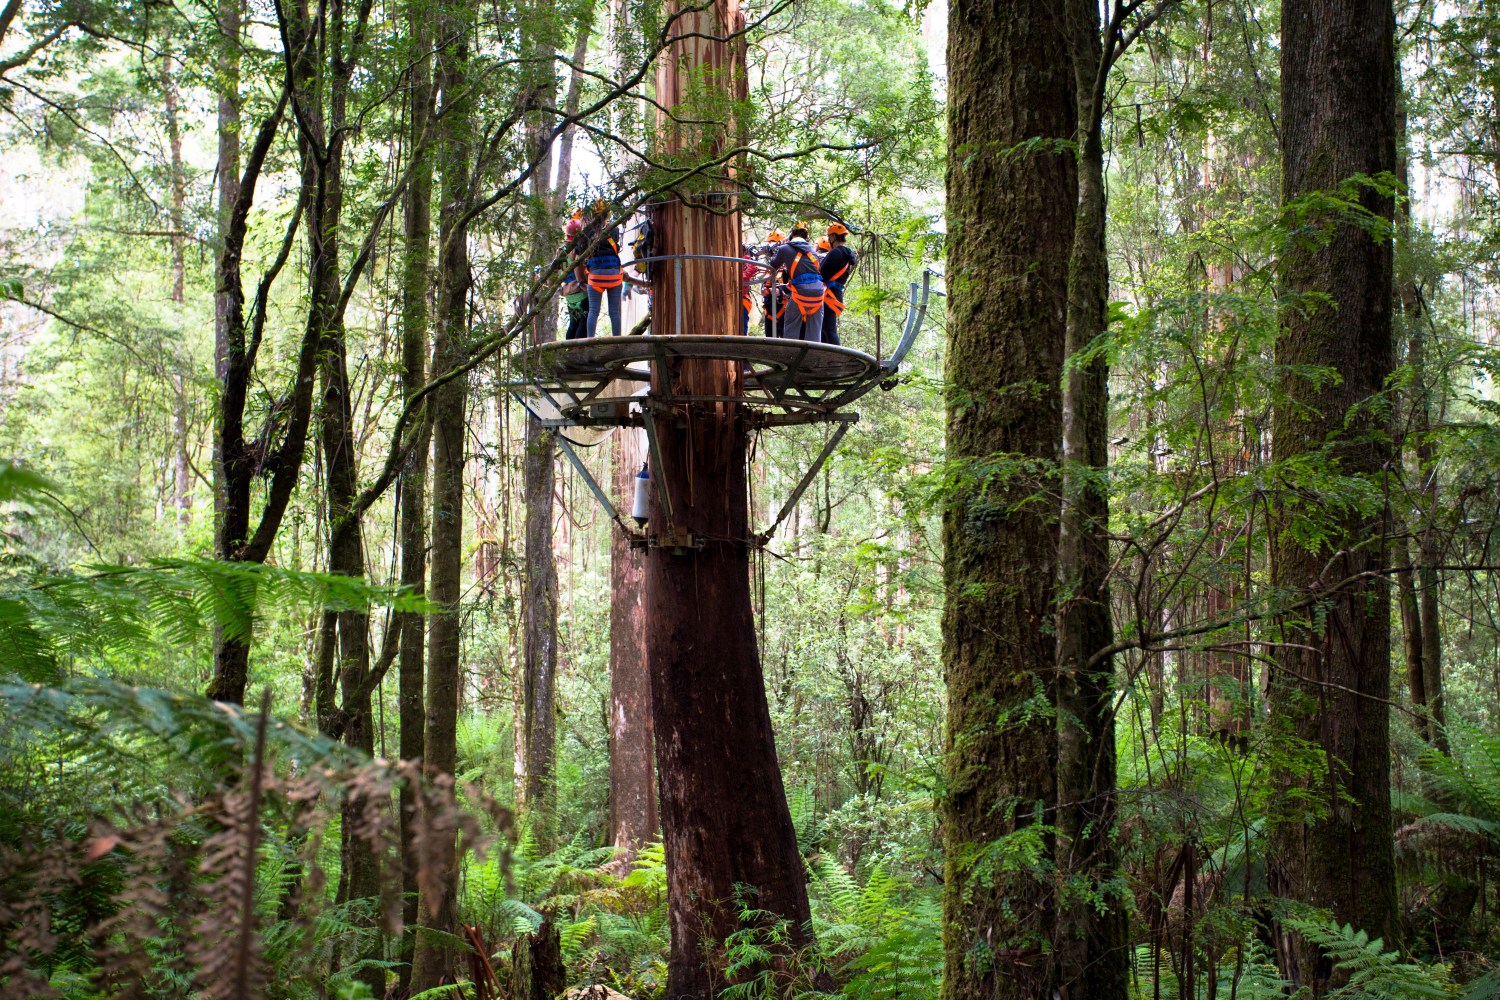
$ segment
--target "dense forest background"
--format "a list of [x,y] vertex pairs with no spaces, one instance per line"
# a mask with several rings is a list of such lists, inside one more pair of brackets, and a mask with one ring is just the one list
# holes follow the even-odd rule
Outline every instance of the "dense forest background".
[[[216,4],[9,0],[0,24],[0,994],[70,997],[542,997],[597,983],[641,999],[669,993],[669,885],[656,799],[640,563],[564,457],[508,391],[520,350],[560,336],[563,220],[601,198],[630,233],[650,204],[733,185],[748,243],[800,219],[847,221],[861,259],[840,329],[846,347],[888,356],[925,271],[938,293],[896,383],[859,401],[860,419],[750,564],[760,667],[812,923],[736,898],[740,928],[702,950],[713,997],[1500,997],[1495,861],[1500,848],[1500,369],[1495,256],[1500,210],[1500,17],[1488,4],[1206,0],[897,7],[874,0],[758,0],[743,7],[744,93],[702,73],[666,109],[661,84],[686,7],[643,1],[223,0]],[[1340,107],[1305,37],[1282,32],[1290,17],[1334,25],[1391,72],[1385,84],[1328,55],[1395,159],[1289,191],[1308,108]],[[830,434],[814,425],[756,435],[750,477],[752,523],[768,527]],[[1364,341],[1316,321],[1331,300],[1312,263],[1327,246],[1389,248],[1362,289]],[[579,451],[622,505],[643,445],[622,431]],[[985,384],[1010,387],[989,444],[965,422]],[[1056,308],[1095,272],[1098,328]],[[1103,250],[1096,267],[1048,228],[1074,217]],[[1013,591],[975,580],[985,559],[1009,560]],[[1075,453],[1060,420],[1101,403]],[[667,110],[699,139],[663,147]],[[1322,429],[1291,450],[1297,416],[1316,412]],[[1056,434],[1025,402],[1058,398]],[[1099,557],[1069,577],[1068,539]],[[964,540],[1010,538],[999,554]]]

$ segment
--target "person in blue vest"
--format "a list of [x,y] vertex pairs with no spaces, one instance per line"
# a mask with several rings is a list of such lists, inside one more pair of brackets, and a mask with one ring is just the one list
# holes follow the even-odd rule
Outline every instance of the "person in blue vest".
[[782,322],[781,336],[788,339],[797,339],[816,343],[821,342],[826,287],[819,272],[820,265],[809,239],[808,223],[799,222],[791,229],[788,241],[776,250],[770,262],[772,272],[786,274],[785,292],[787,301]]
[[621,328],[623,271],[619,254],[620,234],[618,226],[610,224],[608,204],[600,198],[593,206],[592,217],[574,240],[580,254],[587,253],[592,256],[580,260],[575,269],[575,275],[580,283],[586,285],[588,297],[588,315],[585,336],[596,337],[601,308],[607,304],[612,336],[619,336]]
[[824,343],[839,345],[838,324],[844,308],[844,294],[847,283],[853,275],[858,263],[856,254],[847,246],[848,228],[836,220],[828,226],[826,238],[831,246],[820,262],[820,275],[826,286],[824,318],[822,331]]

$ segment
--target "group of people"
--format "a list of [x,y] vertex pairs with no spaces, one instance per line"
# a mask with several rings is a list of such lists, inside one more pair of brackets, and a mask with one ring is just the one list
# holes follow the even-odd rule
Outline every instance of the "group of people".
[[[787,235],[773,229],[762,246],[746,245],[741,250],[746,263],[741,269],[743,330],[747,334],[756,285],[760,285],[765,335],[838,345],[838,320],[844,309],[844,291],[857,266],[857,256],[847,244],[849,229],[835,220],[815,246],[810,241],[809,223],[797,222]],[[563,236],[576,265],[561,291],[568,310],[567,340],[596,336],[601,315],[607,309],[612,336],[621,334],[622,296],[624,283],[649,288],[651,283],[631,274],[620,258],[620,229],[611,219],[607,202],[596,201],[587,219],[581,210],[566,222]]]
[[797,222],[787,235],[773,229],[762,247],[745,246],[743,255],[750,260],[766,259],[769,273],[752,264],[742,268],[742,305],[747,333],[754,284],[762,284],[762,308],[766,335],[839,345],[838,323],[844,308],[845,289],[858,264],[856,253],[847,245],[849,229],[837,220],[828,225],[825,236],[815,245],[811,243],[809,223]]

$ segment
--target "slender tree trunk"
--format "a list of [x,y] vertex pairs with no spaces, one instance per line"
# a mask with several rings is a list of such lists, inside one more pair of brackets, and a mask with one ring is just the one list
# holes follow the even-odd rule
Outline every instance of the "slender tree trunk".
[[[168,41],[162,56],[161,81],[169,149],[169,196],[168,209],[171,261],[171,301],[181,306],[185,299],[185,260],[186,238],[185,226],[186,180],[183,160],[180,115],[180,99],[176,81],[173,51]],[[188,444],[188,406],[186,373],[180,370],[173,374],[173,444],[174,448],[173,501],[177,514],[180,531],[185,531],[190,524],[191,484]],[[186,367],[187,359],[182,358],[178,364]]]
[[[553,841],[554,762],[556,729],[557,616],[558,589],[553,536],[556,449],[552,434],[533,416],[527,415],[523,465],[524,549],[527,571],[523,578],[524,663],[522,713],[525,782],[523,802],[535,834],[545,847]],[[535,119],[527,127],[527,147],[535,167],[530,189],[539,223],[530,248],[531,264],[538,266],[555,255],[560,234],[554,227],[550,123]],[[546,63],[545,75],[536,79],[534,99],[540,105],[551,106],[556,100],[556,80],[550,64],[554,54],[549,44],[537,56]],[[557,339],[556,308],[543,309],[532,323],[529,347]]]
[[[659,408],[656,413],[662,467],[651,471],[671,502],[673,517],[669,524],[656,494],[649,528],[664,543],[646,556],[646,632],[666,861],[671,935],[667,996],[708,1000],[725,981],[725,939],[742,927],[739,912],[744,905],[763,913],[752,924],[786,921],[784,945],[771,945],[770,964],[784,967],[794,952],[809,944],[810,913],[803,866],[784,792],[758,653],[749,584],[747,430],[744,412],[732,403],[698,403]],[[744,42],[724,40],[744,23],[735,0],[719,0],[705,9],[668,6],[674,40],[657,71],[657,98],[687,119],[703,118],[702,109],[686,104],[693,82],[706,76],[744,96]],[[660,253],[738,255],[741,219],[726,196],[708,195],[713,211],[688,205],[686,192],[654,209],[653,219]],[[737,334],[740,322],[734,264],[690,264],[684,272],[681,331],[676,328],[675,309],[659,309],[657,333]],[[739,366],[721,362],[686,362],[679,371],[653,370],[653,389],[660,393],[670,384],[693,395],[737,395]],[[664,156],[691,148],[708,153],[733,141],[733,121],[695,127],[662,125],[659,143]],[[678,291],[671,271],[664,269],[656,292],[659,302],[673,302]]]
[[1124,1000],[1128,992],[1128,910],[1117,890],[1119,866],[1114,844],[1116,777],[1113,660],[1090,661],[1113,641],[1108,582],[1108,366],[1103,352],[1084,363],[1084,356],[1107,327],[1109,277],[1105,243],[1106,205],[1102,135],[1104,85],[1109,68],[1101,41],[1098,4],[1093,0],[1074,0],[1067,15],[1077,99],[1078,185],[1073,244],[1068,269],[1068,295],[1064,354],[1070,363],[1062,377],[1062,432],[1063,490],[1058,550],[1057,677],[1058,775],[1058,864],[1062,875],[1082,883],[1065,889],[1058,911],[1057,984],[1063,1000]]
[[[243,360],[243,293],[239,283],[239,247],[232,245],[232,216],[240,197],[241,108],[240,85],[241,0],[218,0],[216,12],[220,40],[216,55],[216,75],[220,89],[217,104],[218,235],[215,304],[215,371],[217,380],[231,394],[238,388]],[[243,446],[243,401],[225,397],[218,409],[214,440],[214,506],[216,559],[233,560],[248,534],[249,505],[239,503],[240,482],[248,476]],[[214,645],[214,676],[208,691],[210,698],[243,705],[248,669],[249,642],[216,630]]]
[[1069,10],[1060,0],[1031,0],[1007,5],[955,0],[949,12],[949,294],[947,443],[949,459],[964,471],[944,510],[944,661],[948,693],[946,783],[941,805],[947,865],[944,888],[944,999],[1051,997],[1054,988],[1048,955],[1056,923],[1049,865],[1053,850],[1048,811],[1057,800],[1057,732],[1052,711],[1057,650],[1052,628],[1057,575],[1057,507],[1051,474],[1063,433],[1060,392],[1067,309],[1067,281],[1079,191],[1075,160],[1064,144],[1075,137],[1076,95],[1068,39],[1061,29]]
[[1410,337],[1411,362],[1416,371],[1414,430],[1417,436],[1416,453],[1424,510],[1419,533],[1416,571],[1420,611],[1421,665],[1427,724],[1433,745],[1445,753],[1448,749],[1442,666],[1441,624],[1439,605],[1439,564],[1441,556],[1436,528],[1438,493],[1438,472],[1433,453],[1430,377],[1425,362],[1425,338],[1414,322]]
[[[658,826],[649,670],[645,640],[644,553],[633,548],[623,532],[614,531],[611,546],[610,691],[609,729],[610,763],[609,826],[610,843],[624,851],[627,862],[640,847],[654,839]],[[635,477],[647,453],[642,430],[623,428],[614,434],[614,494],[627,509],[634,494]]]
[[1416,717],[1415,725],[1421,739],[1431,742],[1432,731],[1427,713],[1428,704],[1423,665],[1423,646],[1424,632],[1418,597],[1414,584],[1408,542],[1406,538],[1393,539],[1391,547],[1392,566],[1396,569],[1395,577],[1398,593],[1402,628],[1404,657],[1406,663],[1409,694]]
[[[1301,298],[1283,313],[1275,355],[1285,401],[1274,413],[1273,450],[1278,466],[1311,453],[1345,475],[1366,478],[1378,494],[1391,456],[1381,395],[1392,368],[1392,255],[1389,231],[1371,231],[1347,215],[1298,203],[1305,194],[1336,193],[1354,177],[1387,175],[1396,168],[1394,15],[1389,0],[1283,0],[1282,76],[1283,198],[1294,222],[1281,265],[1286,294]],[[1387,515],[1374,511],[1339,515],[1326,542],[1304,548],[1294,531],[1281,530],[1273,547],[1273,582],[1295,596],[1330,592],[1317,606],[1285,615],[1269,691],[1273,722],[1283,734],[1321,749],[1327,772],[1281,765],[1272,776],[1288,809],[1272,817],[1267,873],[1276,895],[1329,909],[1336,919],[1398,944],[1389,769],[1390,599],[1385,579]],[[1282,933],[1277,944],[1283,974],[1322,997],[1332,985],[1331,962],[1303,940]],[[1367,185],[1348,190],[1374,218],[1392,219],[1393,199]],[[1295,508],[1297,493],[1287,493],[1278,513],[1284,528],[1321,511]],[[1308,368],[1337,370],[1338,380],[1307,379]]]
[[[1426,442],[1431,427],[1423,328],[1423,304],[1414,275],[1405,271],[1395,275],[1399,328],[1405,333],[1406,365],[1412,373],[1395,437],[1393,454],[1403,465],[1407,445],[1414,438],[1418,491],[1426,498],[1429,478],[1432,474],[1430,445]],[[1398,594],[1409,693],[1416,716],[1415,727],[1425,742],[1443,738],[1440,729],[1433,724],[1429,708],[1425,656],[1428,640],[1438,641],[1435,626],[1431,628],[1423,613],[1424,605],[1417,588],[1419,581],[1414,573],[1409,542],[1404,535],[1392,541],[1392,562]],[[1397,180],[1406,198],[1395,207],[1397,241],[1409,248],[1411,233],[1411,204],[1407,104],[1399,60],[1396,69]],[[1418,518],[1404,529],[1417,532],[1419,561],[1429,533],[1422,528],[1431,519]],[[1433,652],[1439,659],[1435,676],[1440,688],[1440,644]],[[1411,259],[1409,254],[1397,254],[1399,258]],[[1435,594],[1431,611],[1436,612]]]
[[[526,570],[522,585],[524,632],[523,720],[526,775],[524,805],[540,843],[552,842],[553,761],[555,738],[557,647],[557,578],[553,548],[555,473],[555,445],[551,433],[532,415],[526,419],[523,466],[523,501],[525,505],[524,548]],[[536,342],[555,339],[555,319],[547,309],[547,317],[536,320]]]
[[[428,666],[424,761],[428,774],[452,778],[456,767],[456,726],[461,683],[460,632],[466,381],[455,377],[433,393],[433,449],[430,599],[435,608],[429,627]],[[437,122],[441,180],[438,290],[435,314],[433,371],[436,378],[461,362],[467,339],[467,298],[470,282],[466,226],[462,220],[469,203],[470,105],[468,74],[469,41],[465,19],[445,7],[439,25],[436,82],[443,110]],[[436,837],[424,861],[434,869],[428,884],[434,891],[421,894],[418,923],[439,933],[417,932],[410,985],[415,992],[431,989],[452,976],[456,955],[444,937],[457,930],[457,847],[450,823],[434,815],[425,824],[427,828],[451,831]]]
[[[429,319],[427,297],[431,272],[431,208],[433,173],[427,145],[433,105],[431,38],[425,5],[416,0],[408,0],[406,15],[410,56],[410,113],[407,146],[416,161],[404,204],[404,256],[402,264],[402,360],[401,383],[403,401],[409,406],[425,382]],[[400,629],[398,679],[399,754],[406,761],[424,757],[424,660],[425,620],[421,614],[401,611],[392,626]],[[429,443],[424,419],[418,441],[401,475],[399,487],[401,564],[400,584],[420,596],[426,591],[426,483]],[[417,798],[415,789],[404,783],[400,792],[403,922],[410,927],[417,922],[418,870],[415,841]],[[410,962],[412,937],[408,934],[402,942],[402,957]],[[409,984],[410,964],[402,965],[402,986]]]
[[[361,512],[356,505],[359,492],[358,456],[347,362],[347,331],[341,315],[342,273],[339,242],[344,208],[342,173],[348,90],[356,56],[347,46],[343,6],[335,3],[323,17],[301,21],[291,38],[306,55],[294,72],[303,127],[298,133],[308,210],[309,318],[320,336],[317,360],[321,392],[318,413],[328,531],[328,573],[363,580],[366,576]],[[320,725],[352,747],[372,756],[374,745],[368,611],[357,609],[325,609],[321,639],[327,644],[318,657],[319,669],[329,672],[316,681],[321,694]],[[381,872],[373,844],[359,833],[369,800],[353,793],[345,798],[341,813],[341,883],[345,901],[366,900],[373,910],[362,919],[372,925]],[[327,56],[318,56],[303,40],[318,32],[321,19]],[[383,971],[371,968],[359,976],[375,993],[383,987]],[[338,685],[339,706],[332,712],[332,690]]]

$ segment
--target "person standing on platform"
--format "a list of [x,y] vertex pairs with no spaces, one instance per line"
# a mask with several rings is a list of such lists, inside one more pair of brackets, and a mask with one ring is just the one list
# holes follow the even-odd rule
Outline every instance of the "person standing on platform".
[[820,275],[826,286],[823,328],[823,342],[835,345],[841,344],[838,333],[839,320],[844,309],[844,295],[848,280],[852,277],[857,264],[857,255],[847,246],[848,228],[836,220],[828,226],[826,238],[831,247],[820,263]]
[[[579,280],[575,270],[562,285],[560,291],[565,303],[568,322],[564,339],[568,341],[585,337],[588,311],[586,283]],[[564,230],[566,250],[569,254],[576,252],[575,240],[583,228],[583,224],[580,213],[575,212],[565,225]]]
[[602,198],[593,205],[593,217],[575,241],[580,253],[591,253],[590,257],[580,262],[575,269],[575,275],[581,284],[587,284],[588,308],[586,337],[596,336],[601,307],[607,304],[609,312],[611,336],[619,336],[621,327],[623,273],[619,253],[620,229],[610,223],[608,205]]
[[820,343],[826,290],[819,272],[820,265],[808,240],[809,230],[807,223],[800,222],[791,229],[789,240],[775,251],[770,264],[773,273],[785,272],[787,279],[785,287],[789,301],[785,310],[782,331],[782,337]]
[[[762,305],[764,332],[767,337],[777,336],[779,324],[785,309],[785,293],[776,293],[777,277],[773,271],[767,271],[763,288]],[[769,232],[765,243],[758,253],[768,261],[785,240],[785,236],[781,231],[774,229]]]
[[742,335],[748,335],[748,325],[753,303],[752,287],[763,269],[758,265],[756,248],[750,244],[743,244],[742,249],[742,257],[745,262],[740,267],[740,282],[742,313]]

